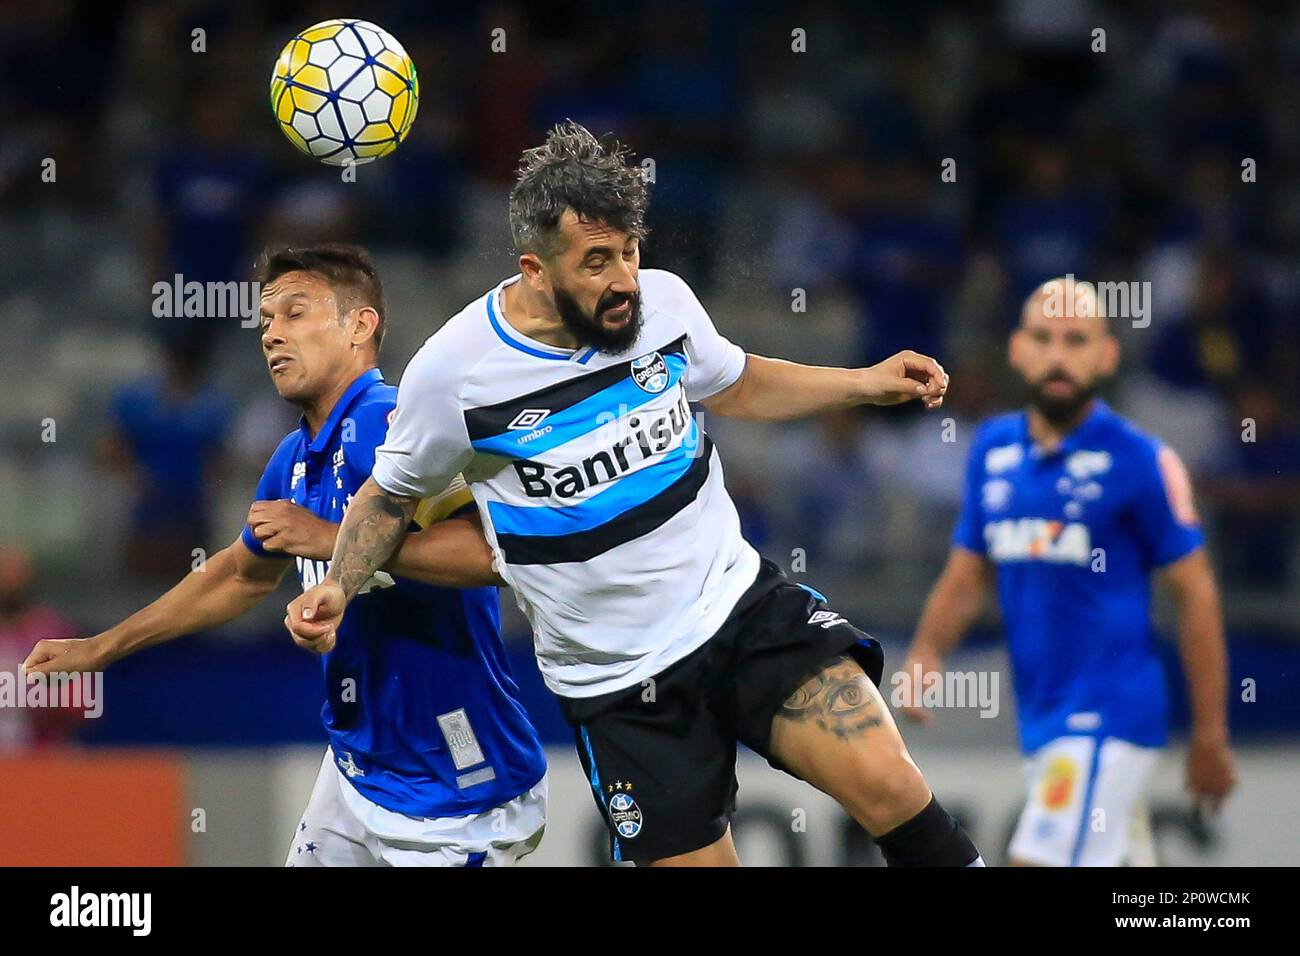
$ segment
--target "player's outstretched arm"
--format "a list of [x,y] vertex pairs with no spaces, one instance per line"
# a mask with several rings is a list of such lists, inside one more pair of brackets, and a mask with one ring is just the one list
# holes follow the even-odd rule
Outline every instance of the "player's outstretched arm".
[[[989,569],[985,558],[965,548],[952,547],[945,567],[929,594],[912,644],[902,670],[910,679],[919,665],[921,675],[941,671],[944,660],[957,646],[977,618],[982,607]],[[900,712],[910,719],[925,723],[933,721],[933,714],[921,706],[899,707]]]
[[157,600],[106,631],[86,639],[40,640],[23,663],[23,671],[39,673],[98,671],[139,650],[190,633],[227,623],[250,609],[275,589],[287,567],[287,562],[254,556],[238,538],[233,544],[207,559],[202,566],[189,574]]
[[851,369],[809,366],[778,359],[748,354],[744,373],[735,383],[702,403],[711,411],[722,416],[758,421],[792,420],[824,412],[865,404],[895,405],[919,398],[929,410],[941,406],[948,384],[948,375],[935,359],[910,351],[903,351],[876,365],[865,368]]
[[350,601],[377,570],[381,570],[394,554],[414,515],[419,502],[416,498],[389,494],[370,477],[357,491],[347,509],[339,529],[326,582],[340,587],[346,601]]
[[[382,569],[413,580],[444,587],[463,588],[505,584],[493,570],[493,554],[484,536],[477,512],[468,512],[464,515],[437,520],[427,528],[409,533],[402,538],[396,552]],[[330,560],[336,545],[340,524],[327,521],[289,500],[256,501],[249,513],[248,524],[254,535],[268,550],[318,560]]]
[[484,536],[480,517],[475,511],[437,521],[428,528],[407,534],[401,541],[397,551],[384,568],[394,574],[433,585],[456,588],[504,585],[503,581],[493,569],[493,554]]
[[347,509],[338,532],[329,571],[324,581],[305,592],[287,606],[285,624],[297,645],[322,654],[332,649],[336,639],[336,630],[350,601],[377,570],[382,570],[393,556],[415,513],[418,503],[417,498],[389,494],[370,477],[357,491]]
[[1227,691],[1227,651],[1218,589],[1204,548],[1198,548],[1185,557],[1167,566],[1160,575],[1177,608],[1179,647],[1188,686],[1192,723],[1187,779],[1189,789],[1215,810],[1236,784],[1236,775],[1230,748],[1226,711]]

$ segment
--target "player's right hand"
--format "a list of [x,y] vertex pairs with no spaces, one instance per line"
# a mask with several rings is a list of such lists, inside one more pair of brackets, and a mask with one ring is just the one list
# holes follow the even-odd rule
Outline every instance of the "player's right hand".
[[103,670],[111,661],[100,640],[94,637],[82,639],[47,639],[38,642],[21,665],[22,672],[43,674],[95,672]]
[[340,585],[327,580],[309,589],[288,605],[285,623],[296,645],[318,654],[324,654],[335,648],[337,629],[342,620],[347,604],[345,593]]
[[936,409],[942,405],[949,383],[949,375],[934,358],[909,350],[904,350],[875,365],[862,370],[866,382],[865,397],[870,404],[885,406],[898,404],[919,398],[927,409]]
[[[922,706],[925,675],[942,672],[942,661],[937,658],[927,655],[909,654],[901,669],[906,681],[905,687],[910,691],[910,695],[904,695],[905,705],[897,708],[898,713],[912,722],[924,725],[930,725],[936,720],[933,711]],[[921,674],[921,683],[917,682],[916,677]]]

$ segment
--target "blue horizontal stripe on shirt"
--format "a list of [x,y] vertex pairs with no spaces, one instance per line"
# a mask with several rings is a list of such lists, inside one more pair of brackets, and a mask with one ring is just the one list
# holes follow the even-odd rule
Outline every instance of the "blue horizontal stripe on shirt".
[[[680,355],[664,356],[670,378],[664,389],[657,393],[650,393],[640,387],[629,377],[543,420],[536,429],[513,430],[471,443],[475,451],[518,458],[533,457],[618,420],[623,413],[639,407],[676,386],[686,368],[685,358]],[[548,426],[552,430],[527,441],[520,440]]]
[[557,508],[542,505],[530,506],[509,505],[493,501],[488,502],[489,515],[498,534],[541,536],[557,536],[585,531],[598,527],[650,499],[677,481],[689,468],[699,448],[698,431],[693,420],[690,430],[681,443],[653,464],[619,479],[609,488],[578,504]]

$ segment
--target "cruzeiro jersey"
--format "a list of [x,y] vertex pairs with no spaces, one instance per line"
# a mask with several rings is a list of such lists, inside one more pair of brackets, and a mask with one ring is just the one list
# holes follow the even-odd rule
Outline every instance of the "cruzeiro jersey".
[[687,655],[714,634],[758,572],[759,556],[741,537],[737,512],[725,489],[718,455],[690,412],[689,403],[707,398],[736,382],[744,370],[745,353],[721,336],[688,286],[672,273],[644,268],[639,277],[643,326],[633,346],[621,355],[559,349],[525,337],[502,318],[501,295],[505,282],[449,320],[414,356],[401,381],[397,409],[385,443],[377,452],[373,478],[389,493],[425,498],[462,471],[473,492],[501,573],[533,627],[541,672],[551,690],[565,697],[588,697],[631,686]]
[[1150,572],[1180,559],[1203,544],[1186,473],[1174,452],[1138,430],[1098,399],[1089,415],[1052,453],[1044,454],[1029,435],[1025,412],[1006,414],[983,423],[974,441],[968,466],[963,507],[953,543],[983,556],[996,565],[1001,610],[1008,638],[1024,749],[1031,752],[1054,738],[1071,733],[1114,736],[1143,746],[1159,746],[1165,741],[1168,703],[1166,682],[1153,645],[1156,638],[1150,615]]
[[[499,599],[495,588],[451,589],[437,587],[378,572],[351,603],[338,630],[335,649],[322,656],[326,695],[321,715],[339,769],[362,795],[377,805],[410,816],[434,818],[469,815],[502,805],[535,785],[545,773],[545,756],[519,697],[499,634]],[[267,465],[256,494],[259,500],[289,499],[330,522],[339,523],[354,493],[368,478],[397,395],[374,368],[360,376],[342,396],[313,440],[304,424],[284,438]],[[473,503],[463,481],[449,482],[421,503],[414,519],[423,527]],[[325,560],[294,559],[304,591],[324,578],[329,566]],[[241,540],[253,553],[273,558],[246,526]]]

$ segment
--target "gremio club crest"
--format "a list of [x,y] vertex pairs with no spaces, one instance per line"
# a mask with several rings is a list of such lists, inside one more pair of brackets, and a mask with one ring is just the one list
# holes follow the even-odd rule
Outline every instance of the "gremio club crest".
[[666,363],[658,351],[638,357],[630,363],[632,377],[636,385],[642,389],[652,394],[661,393],[666,387],[669,380],[669,375]]

